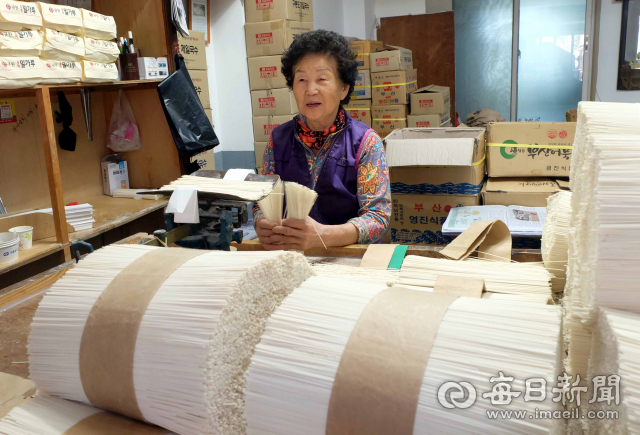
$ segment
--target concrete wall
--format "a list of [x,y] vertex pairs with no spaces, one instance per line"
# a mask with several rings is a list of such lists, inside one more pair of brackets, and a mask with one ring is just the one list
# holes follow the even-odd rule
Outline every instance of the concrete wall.
[[615,0],[602,0],[599,32],[598,65],[595,101],[615,102],[640,103],[640,91],[618,91],[617,86],[619,51],[620,42],[622,3]]

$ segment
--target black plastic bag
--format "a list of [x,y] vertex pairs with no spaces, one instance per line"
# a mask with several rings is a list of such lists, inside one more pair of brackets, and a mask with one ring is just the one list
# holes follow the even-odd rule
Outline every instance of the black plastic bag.
[[159,84],[158,91],[163,109],[180,157],[190,157],[209,150],[219,145],[219,141],[203,108],[184,62],[182,55],[177,54],[175,58],[177,69],[172,75]]

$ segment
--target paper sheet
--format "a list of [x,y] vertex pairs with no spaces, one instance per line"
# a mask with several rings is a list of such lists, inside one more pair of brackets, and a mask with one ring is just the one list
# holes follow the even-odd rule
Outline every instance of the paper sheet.
[[502,206],[470,206],[452,208],[443,226],[442,234],[451,236],[458,235],[475,223],[493,220],[500,220],[508,226],[512,236],[531,237],[541,237],[544,224],[546,217],[546,207]]
[[196,186],[177,186],[171,196],[166,209],[166,213],[174,213],[174,223],[199,223],[198,191]]
[[226,173],[223,179],[227,180],[244,181],[248,174],[255,174],[255,169],[247,169],[239,168],[237,169],[229,169]]

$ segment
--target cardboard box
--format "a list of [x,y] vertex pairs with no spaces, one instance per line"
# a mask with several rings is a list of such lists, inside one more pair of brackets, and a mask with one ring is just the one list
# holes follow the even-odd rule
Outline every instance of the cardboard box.
[[450,127],[451,123],[450,113],[448,112],[446,113],[431,115],[408,115],[408,128],[427,128]]
[[212,126],[213,127],[214,127],[212,114],[212,110],[210,109],[204,109],[206,115],[210,122]]
[[372,126],[372,117],[371,100],[351,100],[349,104],[344,107],[347,113],[354,119],[362,122],[369,126]]
[[254,142],[254,147],[256,164],[256,168],[261,168],[263,163],[263,157],[267,144],[267,142]]
[[369,70],[358,70],[358,77],[354,86],[354,90],[351,95],[351,100],[369,100],[372,98],[371,77]]
[[413,69],[412,51],[405,48],[393,46],[389,46],[391,49],[370,53],[370,68],[371,72],[395,71],[404,70],[409,70]]
[[571,109],[566,112],[566,122],[577,122],[577,109]]
[[472,195],[416,195],[392,194],[391,239],[392,243],[413,244],[423,245],[428,244],[444,245],[451,242],[453,238],[442,235],[442,227],[451,208],[463,206],[472,206],[480,204],[480,194]]
[[140,80],[159,79],[159,75],[158,64],[156,58],[148,57],[138,57],[138,66]]
[[396,132],[385,141],[387,162],[389,167],[408,166],[432,166],[436,165],[455,166],[470,166],[479,165],[484,162],[485,154],[485,128],[435,128],[431,129],[407,128]]
[[270,116],[289,115],[298,113],[297,104],[293,92],[287,88],[251,91],[252,111],[254,116]]
[[213,149],[196,155],[191,158],[191,163],[197,162],[201,170],[215,170],[215,160],[214,153]]
[[304,22],[281,20],[264,22],[248,23],[245,26],[245,32],[247,51],[247,57],[253,57],[275,55],[282,55],[283,51],[289,47],[297,35],[313,30],[313,22]]
[[244,2],[246,23],[252,23],[286,19],[292,21],[309,22],[313,22],[313,0],[248,0]]
[[385,137],[393,131],[407,127],[407,117],[408,105],[386,105],[384,106],[372,106],[372,127],[381,137]]
[[266,56],[256,57],[248,59],[250,90],[274,89],[287,87],[286,80],[281,71],[281,55],[276,56]]
[[267,142],[270,136],[273,129],[278,126],[293,119],[294,115],[283,115],[281,116],[259,116],[253,117],[254,137],[254,142]]
[[374,73],[371,74],[372,88],[372,104],[377,105],[408,104],[410,101],[410,95],[417,87],[417,71],[413,69],[406,71],[397,71]]
[[178,31],[178,43],[180,54],[184,56],[185,64],[189,71],[194,70],[206,70],[207,66],[205,46],[205,35],[201,32],[190,31],[190,36],[184,38]]
[[360,41],[355,41],[351,42],[351,48],[357,55],[356,62],[357,60],[359,70],[370,70],[370,54],[379,51],[383,51],[383,45],[382,41],[364,40]]
[[129,182],[127,162],[120,159],[117,154],[115,155],[110,155],[102,159],[101,164],[101,169],[103,181],[103,195],[113,196],[114,189],[129,189]]
[[431,115],[451,112],[450,103],[450,88],[434,85],[431,85],[418,89],[411,95],[411,115]]
[[390,177],[392,194],[425,194],[476,195],[480,193],[485,174],[484,128],[466,128],[413,129],[409,128],[395,132],[385,140],[388,165],[390,169]]
[[489,178],[482,190],[483,205],[502,205],[506,206],[515,205],[531,207],[547,207],[547,198],[561,190],[563,190],[557,181],[552,179],[538,178]]
[[192,82],[204,109],[211,109],[210,94],[208,79],[208,70],[194,70],[189,72]]
[[487,131],[487,145],[488,173],[489,177],[569,177],[570,163],[576,127],[576,123],[562,123],[506,122],[489,124]]

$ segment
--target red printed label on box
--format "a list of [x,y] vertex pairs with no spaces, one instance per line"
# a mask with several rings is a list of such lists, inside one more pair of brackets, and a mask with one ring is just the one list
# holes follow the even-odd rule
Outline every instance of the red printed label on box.
[[259,45],[272,44],[273,42],[273,33],[259,33],[257,34],[256,35],[256,44]]
[[275,97],[269,97],[265,98],[259,98],[259,107],[262,108],[276,108]]
[[424,121],[420,122],[416,122],[416,126],[419,127],[430,127],[430,121]]
[[424,107],[433,107],[433,99],[429,99],[427,100],[419,100],[419,105],[421,108]]
[[275,128],[281,124],[267,124],[263,126],[265,135],[270,135],[274,128]]
[[349,114],[352,118],[357,119],[359,118],[359,112],[356,110],[352,110],[348,111]]
[[[392,90],[392,86],[387,86],[389,87],[383,87],[383,91],[390,91]],[[391,82],[385,82],[382,84],[391,84]]]
[[274,9],[274,7],[273,0],[256,0],[256,8],[257,10]]
[[277,68],[276,66],[272,66],[270,67],[261,67],[260,70],[260,77],[263,78],[268,78],[277,77]]
[[389,58],[377,58],[376,61],[376,66],[384,66],[389,65]]

